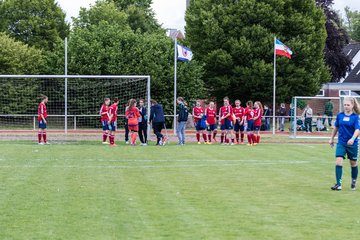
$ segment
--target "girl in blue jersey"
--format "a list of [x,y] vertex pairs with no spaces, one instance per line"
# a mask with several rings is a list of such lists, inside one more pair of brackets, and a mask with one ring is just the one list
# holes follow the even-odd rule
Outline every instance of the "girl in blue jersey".
[[333,147],[334,142],[334,138],[338,132],[338,142],[336,148],[336,164],[335,168],[336,178],[336,184],[330,189],[340,191],[342,188],[342,169],[343,161],[346,155],[350,161],[351,167],[351,175],[352,179],[351,184],[351,190],[356,190],[356,182],[358,174],[358,168],[357,164],[358,154],[358,137],[360,129],[360,119],[359,121],[360,108],[359,104],[355,98],[345,98],[343,104],[344,108],[344,112],[340,112],[337,116],[335,123],[335,127],[333,131],[332,136],[329,142]]

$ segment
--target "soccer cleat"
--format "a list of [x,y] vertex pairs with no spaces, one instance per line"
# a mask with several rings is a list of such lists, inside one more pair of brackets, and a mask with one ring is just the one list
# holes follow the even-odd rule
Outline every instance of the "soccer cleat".
[[352,180],[351,185],[351,190],[354,190],[352,191],[356,190],[356,180]]
[[104,141],[106,142],[102,142],[102,144],[107,145],[111,143]]
[[340,191],[342,188],[342,186],[338,184],[335,184],[332,188],[331,186],[331,190],[338,191]]
[[202,142],[198,142],[199,146],[201,143]]
[[233,143],[229,144],[232,146],[235,144]]
[[38,145],[44,145],[44,143],[43,142],[39,142]]
[[162,144],[163,146],[166,145],[167,141],[167,137],[165,135],[162,139]]
[[259,145],[257,143],[253,143],[253,146]]
[[128,145],[129,143],[129,141],[124,141],[126,142],[124,143]]
[[242,142],[239,144],[244,145],[244,141],[240,141]]
[[46,142],[43,144],[48,145],[52,145],[50,143]]
[[207,142],[207,144],[212,145],[212,142]]
[[252,146],[252,144],[248,143],[247,146]]

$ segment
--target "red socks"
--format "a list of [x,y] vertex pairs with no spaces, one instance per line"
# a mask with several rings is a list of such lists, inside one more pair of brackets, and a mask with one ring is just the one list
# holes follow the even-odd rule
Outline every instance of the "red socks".
[[106,132],[103,132],[103,142],[106,142],[108,135]]
[[257,138],[257,143],[260,143],[260,135],[258,135]]
[[208,139],[210,143],[211,141],[211,134],[208,134]]
[[42,133],[43,132],[38,132],[38,143],[41,143]]
[[198,142],[200,142],[200,134],[198,133],[196,133],[196,137]]
[[224,141],[224,135],[221,135],[221,143],[225,142]]
[[43,136],[43,140],[45,144],[47,141],[47,137],[46,132],[42,132],[44,133],[42,134]]
[[136,142],[137,133],[132,133],[131,138],[131,142],[134,146]]
[[245,141],[244,140],[244,133],[241,133],[241,142]]
[[256,136],[253,134],[251,134],[252,139],[253,143],[257,143],[257,136]]
[[248,143],[251,144],[252,144],[252,139],[251,134],[247,134]]
[[115,144],[114,139],[115,139],[115,135],[110,134],[109,138],[110,142],[110,144],[114,145]]
[[215,139],[217,133],[216,129],[213,133],[213,138]]
[[207,142],[207,138],[206,134],[203,134],[204,143],[205,142]]
[[238,144],[239,142],[239,133],[236,133],[236,140]]

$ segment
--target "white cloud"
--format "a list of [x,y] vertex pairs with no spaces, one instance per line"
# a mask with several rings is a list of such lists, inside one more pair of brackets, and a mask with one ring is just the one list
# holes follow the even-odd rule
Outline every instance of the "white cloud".
[[335,0],[333,5],[334,9],[339,10],[343,15],[344,11],[344,8],[347,6],[349,6],[351,10],[356,10],[360,11],[360,1],[358,0]]

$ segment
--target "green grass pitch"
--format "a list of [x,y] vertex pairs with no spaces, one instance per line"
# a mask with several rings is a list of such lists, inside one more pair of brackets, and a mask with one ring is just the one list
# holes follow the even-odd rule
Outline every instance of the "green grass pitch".
[[288,239],[360,239],[360,191],[350,191],[350,169],[348,161],[344,165],[344,186],[342,192],[331,192],[330,187],[334,182],[334,152],[327,144],[265,144],[254,147],[241,146],[191,145],[180,147],[173,145],[162,147],[132,147],[123,145],[113,148],[90,142],[72,145],[57,145],[41,146],[24,142],[0,142],[0,239]]

